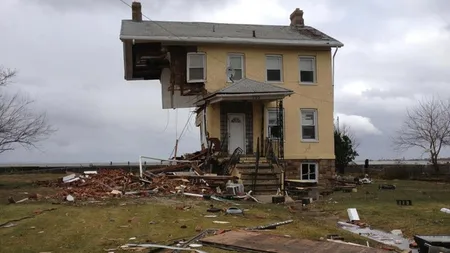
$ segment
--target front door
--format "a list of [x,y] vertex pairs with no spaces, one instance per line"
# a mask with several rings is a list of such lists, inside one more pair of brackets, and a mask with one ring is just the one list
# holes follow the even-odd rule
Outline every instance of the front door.
[[227,115],[228,121],[228,150],[230,154],[237,148],[239,147],[243,149],[245,154],[245,114],[240,114],[230,113]]

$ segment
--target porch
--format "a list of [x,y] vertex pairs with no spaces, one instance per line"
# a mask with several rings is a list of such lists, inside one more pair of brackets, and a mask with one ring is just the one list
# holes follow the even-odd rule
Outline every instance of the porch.
[[260,155],[265,155],[266,151],[266,139],[269,138],[273,144],[274,150],[279,157],[283,156],[283,145],[278,141],[283,139],[284,114],[283,99],[288,96],[294,93],[291,90],[274,85],[255,81],[250,79],[242,79],[220,90],[209,95],[203,99],[204,103],[198,113],[201,119],[197,120],[201,130],[202,144],[207,147],[206,138],[214,138],[220,140],[220,150],[226,155],[230,155],[237,149],[241,149],[242,156],[254,156],[258,146],[259,146]]

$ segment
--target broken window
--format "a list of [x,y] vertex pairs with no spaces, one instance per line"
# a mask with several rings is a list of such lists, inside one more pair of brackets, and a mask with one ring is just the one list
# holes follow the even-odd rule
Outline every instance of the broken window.
[[206,57],[204,53],[188,53],[187,58],[187,81],[190,82],[204,82],[206,79]]
[[315,63],[315,57],[300,57],[299,59],[300,79],[300,83],[315,83],[316,76],[315,69],[316,68]]
[[[244,55],[240,54],[229,54],[228,57],[228,67],[230,67],[234,69],[234,72],[233,81],[237,81],[242,79],[243,77],[244,79]],[[228,82],[232,82],[231,81],[228,76]]]
[[280,55],[269,55],[271,56],[266,56],[266,81],[271,82],[282,82],[282,56]]
[[303,163],[301,164],[300,173],[300,179],[303,180],[313,181],[317,181],[317,171],[318,173],[317,167],[318,167],[316,163]]
[[317,110],[315,109],[302,109],[301,112],[301,133],[302,139],[303,141],[314,140],[318,140],[317,131]]

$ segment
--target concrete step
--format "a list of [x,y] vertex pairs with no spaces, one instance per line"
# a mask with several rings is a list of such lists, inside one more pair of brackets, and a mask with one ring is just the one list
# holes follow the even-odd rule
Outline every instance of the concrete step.
[[[256,185],[263,185],[268,186],[279,185],[280,183],[281,182],[277,179],[266,179],[260,180],[262,179],[257,179],[256,181]],[[243,179],[242,182],[244,186],[249,185],[253,185],[253,180],[251,179]]]
[[[250,166],[241,167],[237,166],[236,169],[238,169],[240,171],[254,171],[256,170],[255,166],[250,167]],[[275,168],[265,167],[259,167],[258,170],[259,172],[268,171],[273,171],[277,170]]]
[[[239,168],[255,168],[256,166],[256,164],[254,163],[239,163],[235,166]],[[270,164],[266,163],[260,163],[259,166],[259,168],[270,168]]]
[[[267,170],[258,170],[257,174],[260,175],[278,175],[281,173],[275,172],[277,171]],[[254,175],[256,172],[256,170],[238,170],[240,174],[245,175]]]
[[[280,178],[275,174],[258,174],[256,177],[257,180],[272,180]],[[253,180],[255,177],[255,175],[253,174],[241,174],[240,180]]]

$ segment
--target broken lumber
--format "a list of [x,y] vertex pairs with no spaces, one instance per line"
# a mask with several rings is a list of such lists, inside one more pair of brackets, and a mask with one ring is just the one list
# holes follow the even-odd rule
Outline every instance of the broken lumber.
[[246,228],[246,230],[260,230],[271,229],[275,229],[276,227],[292,223],[294,221],[292,220],[288,220],[280,222],[279,222],[266,225],[249,228]]

